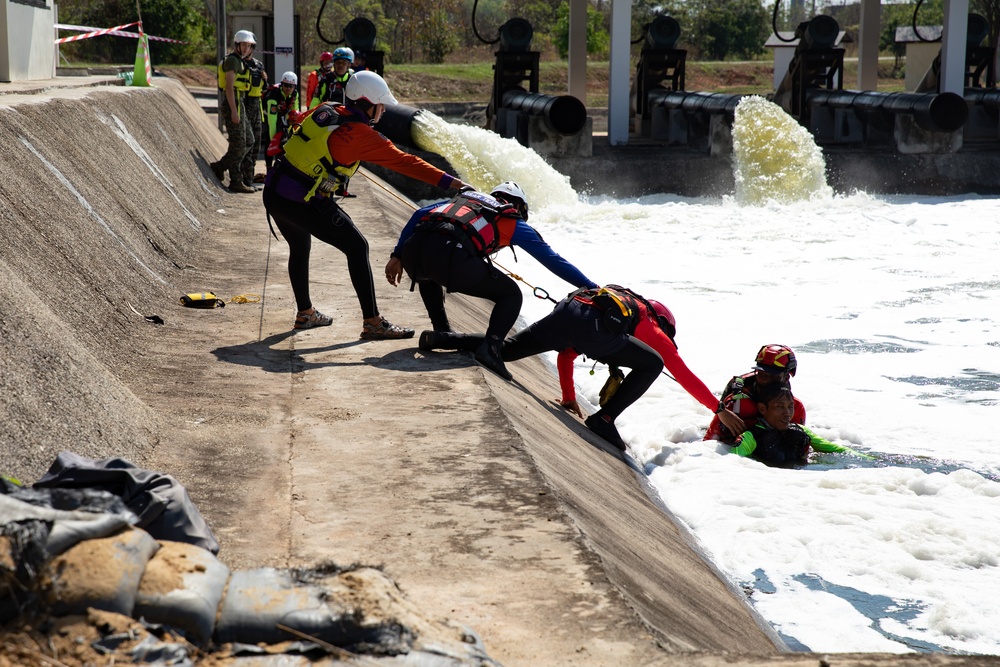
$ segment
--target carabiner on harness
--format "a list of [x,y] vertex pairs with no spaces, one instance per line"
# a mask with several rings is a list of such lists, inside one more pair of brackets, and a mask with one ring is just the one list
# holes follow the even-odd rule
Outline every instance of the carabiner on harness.
[[533,293],[536,298],[542,299],[546,299],[554,303],[558,303],[555,299],[550,296],[548,292],[544,289],[537,286],[533,288]]

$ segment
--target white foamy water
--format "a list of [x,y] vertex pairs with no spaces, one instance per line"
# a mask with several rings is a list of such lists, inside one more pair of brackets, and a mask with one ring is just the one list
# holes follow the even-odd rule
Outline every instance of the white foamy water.
[[826,185],[824,157],[809,131],[787,114],[777,105],[759,96],[749,96],[741,99],[735,110],[735,120],[732,133],[735,168],[734,172],[737,201],[749,205],[762,205],[771,200],[786,203],[808,198],[830,198],[833,190]]
[[[691,531],[723,573],[753,591],[749,599],[794,649],[828,652],[873,651],[885,652],[928,651],[1000,654],[1000,535],[1000,437],[990,428],[1000,399],[1000,241],[997,199],[970,195],[954,197],[835,195],[801,186],[801,197],[695,199],[664,195],[628,200],[565,198],[565,180],[514,142],[477,129],[448,126],[454,137],[469,131],[468,153],[490,155],[488,175],[469,179],[481,188],[508,178],[521,184],[531,197],[531,222],[554,248],[599,283],[621,283],[668,304],[678,318],[678,348],[689,366],[717,392],[732,375],[750,370],[756,350],[767,342],[793,346],[800,365],[792,387],[808,408],[808,424],[821,436],[879,456],[874,462],[833,454],[818,455],[804,470],[773,469],[726,453],[729,448],[700,440],[712,416],[665,375],[617,420],[622,434],[667,505]],[[526,255],[502,251],[498,262],[559,297],[571,289]],[[595,407],[607,370],[580,358],[575,374],[580,398]],[[528,323],[549,312],[552,303],[527,297],[522,315]],[[551,397],[559,394],[553,377]]]

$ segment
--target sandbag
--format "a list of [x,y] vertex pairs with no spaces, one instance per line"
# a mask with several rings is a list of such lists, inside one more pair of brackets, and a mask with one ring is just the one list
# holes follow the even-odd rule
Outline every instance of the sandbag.
[[43,588],[45,601],[55,615],[85,614],[88,607],[130,616],[133,610],[140,582],[148,562],[159,547],[157,543],[146,531],[130,528],[113,536],[81,542],[49,562],[42,573]]
[[277,624],[284,624],[290,614],[304,610],[317,609],[323,606],[321,591],[318,587],[298,585],[287,571],[280,571],[273,568],[263,568],[232,573],[216,626],[215,638],[217,643],[239,642],[244,643],[276,643],[296,638],[276,628]]
[[[48,557],[59,554],[80,541],[107,536],[117,532],[137,520],[133,514],[122,506],[117,514],[91,511],[54,509],[51,505],[52,497],[37,491],[24,490],[24,498],[19,492],[8,495],[0,494],[0,526],[31,521],[44,522],[49,527],[38,534],[38,538],[44,539],[44,543],[37,546],[44,548]],[[92,498],[111,495],[106,493],[92,492],[80,497]],[[11,528],[3,534],[10,534]]]
[[133,612],[134,617],[180,629],[191,643],[203,646],[211,641],[214,631],[216,618],[230,573],[229,568],[208,551],[192,545],[177,542],[161,541],[160,548],[147,564],[138,591]]

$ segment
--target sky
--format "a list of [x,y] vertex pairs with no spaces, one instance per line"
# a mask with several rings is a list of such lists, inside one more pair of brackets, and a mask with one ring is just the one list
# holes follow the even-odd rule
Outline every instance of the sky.
[[[534,152],[479,128],[448,125],[431,114],[418,115],[417,140],[448,158],[462,179],[485,189],[504,180],[516,180],[529,195],[530,221],[554,248],[596,282],[622,284],[668,305],[676,316],[678,350],[690,368],[717,393],[733,375],[749,372],[761,344],[791,345],[799,361],[792,388],[807,408],[807,425],[819,435],[875,457],[872,461],[840,454],[816,454],[803,469],[777,469],[730,454],[728,447],[701,439],[712,415],[665,375],[616,421],[630,451],[670,510],[725,575],[749,592],[749,601],[794,650],[830,652],[924,652],[1000,654],[1000,455],[1000,437],[989,427],[1000,399],[1000,244],[998,199],[971,194],[951,197],[834,194],[822,180],[822,152],[775,106],[760,100],[739,108],[733,134],[737,191],[721,198],[688,198],[665,194],[629,200],[579,194]],[[500,265],[558,296],[571,288],[524,254],[503,250],[495,257]],[[585,412],[595,410],[607,368],[580,357],[574,378]],[[548,314],[553,304],[531,297],[528,287],[519,328]]]

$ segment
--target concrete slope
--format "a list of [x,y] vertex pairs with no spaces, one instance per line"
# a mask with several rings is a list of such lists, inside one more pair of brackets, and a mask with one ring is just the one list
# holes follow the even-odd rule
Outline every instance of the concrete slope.
[[155,413],[133,391],[143,384],[155,331],[133,311],[175,297],[174,279],[209,225],[220,200],[200,152],[217,153],[224,142],[204,124],[191,97],[174,85],[155,91],[91,85],[101,79],[76,82],[73,87],[6,84],[0,97],[0,136],[4,157],[0,164],[0,268],[6,293],[0,301],[0,330],[4,351],[0,363],[0,435],[7,472],[31,480],[43,472],[61,447],[87,455],[117,453],[142,464],[159,437]]
[[[320,243],[313,248],[313,302],[335,319],[328,329],[292,332],[294,305],[285,273],[286,245],[268,234],[259,196],[230,194],[219,187],[206,166],[226,145],[198,105],[178,83],[157,80],[157,89],[79,88],[0,97],[0,133],[5,149],[0,190],[6,204],[0,229],[0,275],[9,291],[0,302],[0,452],[5,470],[31,482],[65,448],[93,457],[123,456],[140,465],[175,475],[187,488],[223,544],[220,558],[232,567],[312,565],[324,560],[381,564],[414,603],[431,616],[465,623],[481,635],[490,655],[505,665],[821,664],[816,656],[777,654],[774,636],[704,561],[647,490],[635,466],[591,437],[578,421],[552,405],[558,387],[550,371],[537,358],[511,364],[517,383],[503,383],[461,354],[421,353],[413,341],[360,342],[360,312],[341,253]],[[376,278],[413,204],[364,171],[351,184],[358,197],[343,204],[369,239]],[[381,311],[392,321],[419,329],[429,326],[417,294],[376,282]],[[488,304],[455,296],[447,301],[455,327],[482,330]],[[970,658],[901,659],[894,656],[845,656],[828,664],[981,664]],[[220,310],[191,310],[179,305],[180,294],[211,289],[230,303]]]

